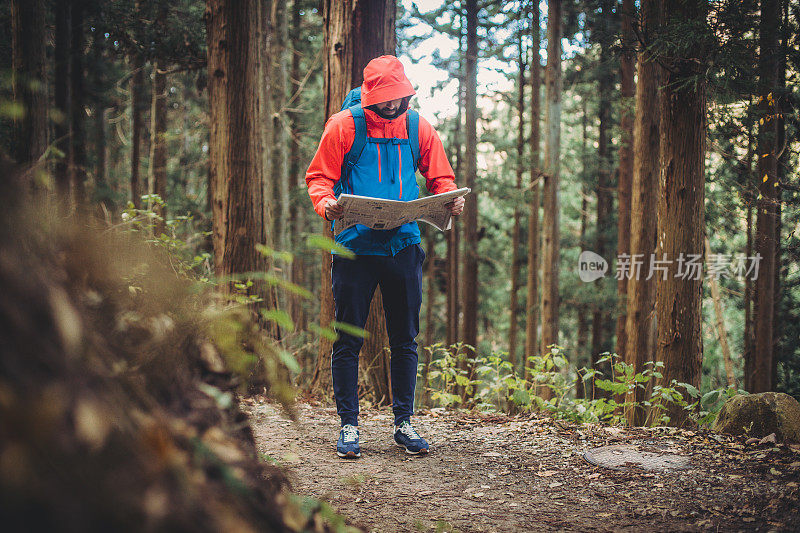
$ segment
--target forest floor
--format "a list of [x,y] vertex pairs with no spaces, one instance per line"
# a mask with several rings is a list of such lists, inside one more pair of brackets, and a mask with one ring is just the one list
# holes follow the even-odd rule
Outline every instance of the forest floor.
[[[363,410],[360,417],[362,458],[345,460],[334,454],[339,422],[333,407],[303,403],[297,405],[298,421],[292,422],[277,406],[259,398],[247,398],[242,402],[252,424],[259,452],[286,468],[295,492],[326,500],[355,525],[377,532],[424,531],[800,531],[800,447],[751,442],[703,431],[690,431],[667,428],[622,428],[575,424],[534,415],[509,416],[437,409],[420,411],[413,421],[432,446],[429,456],[411,456],[393,443],[391,411],[387,409]],[[689,469],[665,471],[649,471],[624,465],[620,471],[590,465],[584,457],[585,450],[603,445],[634,445],[688,457]]]

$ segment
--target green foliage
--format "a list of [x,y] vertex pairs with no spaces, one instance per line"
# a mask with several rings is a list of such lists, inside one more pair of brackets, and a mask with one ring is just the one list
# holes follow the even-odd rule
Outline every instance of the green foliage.
[[[428,382],[423,384],[428,388],[433,405],[452,407],[462,405],[461,386],[469,393],[475,392],[475,407],[484,410],[499,410],[511,413],[522,411],[537,411],[578,422],[605,423],[624,426],[635,409],[649,410],[648,425],[669,425],[667,406],[674,405],[686,410],[690,418],[700,425],[710,426],[727,398],[747,392],[733,388],[716,388],[703,393],[691,384],[673,381],[667,386],[655,383],[664,377],[660,370],[665,366],[662,362],[647,362],[643,371],[636,373],[633,366],[622,361],[617,354],[606,353],[598,361],[598,365],[608,364],[610,371],[608,377],[597,369],[573,368],[563,355],[563,348],[554,345],[546,355],[528,357],[527,366],[528,379],[518,373],[506,359],[506,353],[493,353],[472,359],[467,357],[462,345],[445,346],[438,344],[424,348],[431,353],[431,365],[427,370]],[[570,397],[577,383],[592,385],[590,397],[578,399]],[[471,380],[464,369],[465,362],[475,362],[477,378]],[[645,400],[637,403],[634,394],[636,390],[644,391]],[[425,366],[420,363],[419,376],[425,376]]]

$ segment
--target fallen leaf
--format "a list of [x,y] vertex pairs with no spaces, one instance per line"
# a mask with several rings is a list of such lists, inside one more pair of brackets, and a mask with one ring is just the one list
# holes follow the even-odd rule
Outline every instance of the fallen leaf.
[[759,441],[759,444],[765,444],[770,443],[774,444],[777,442],[776,435],[775,433],[772,433],[767,436],[763,438]]
[[496,452],[486,452],[482,454],[482,457],[502,457],[502,455],[500,453]]
[[556,470],[547,470],[549,471],[537,472],[536,474],[537,476],[542,477],[549,477],[554,475],[558,473],[558,471]]
[[554,482],[547,485],[551,488],[555,488],[564,485],[564,483],[560,482]]

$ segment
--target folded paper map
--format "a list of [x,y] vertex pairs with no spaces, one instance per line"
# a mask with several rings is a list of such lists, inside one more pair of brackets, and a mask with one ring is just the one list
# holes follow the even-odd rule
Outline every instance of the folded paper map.
[[338,203],[343,207],[343,215],[335,221],[335,232],[338,233],[356,224],[362,224],[373,229],[388,230],[413,221],[424,221],[442,231],[449,229],[452,224],[451,215],[445,205],[458,197],[464,196],[470,192],[470,188],[459,189],[410,201],[389,200],[348,194],[341,194],[338,199]]

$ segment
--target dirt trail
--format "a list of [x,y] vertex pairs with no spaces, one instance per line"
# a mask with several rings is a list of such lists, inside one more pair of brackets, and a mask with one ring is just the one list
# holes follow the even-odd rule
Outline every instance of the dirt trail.
[[[248,398],[243,405],[250,416],[259,450],[286,467],[296,492],[321,498],[368,531],[616,531],[800,531],[800,448],[768,445],[754,445],[708,433],[679,431],[667,428],[623,430],[592,425],[577,425],[545,418],[511,417],[427,409],[414,418],[415,425],[431,444],[430,456],[410,457],[391,440],[392,417],[389,410],[368,410],[360,415],[362,457],[357,460],[340,460],[334,451],[339,423],[333,408],[298,404],[299,423],[290,422],[275,405]],[[653,446],[691,458],[691,469],[661,473],[638,470],[617,471],[596,467],[583,460],[584,449],[611,444],[636,444]]]

